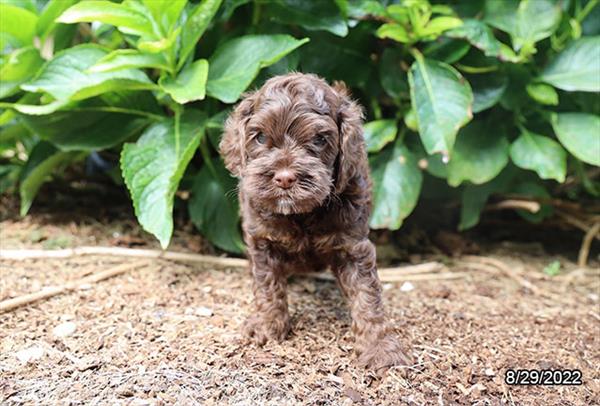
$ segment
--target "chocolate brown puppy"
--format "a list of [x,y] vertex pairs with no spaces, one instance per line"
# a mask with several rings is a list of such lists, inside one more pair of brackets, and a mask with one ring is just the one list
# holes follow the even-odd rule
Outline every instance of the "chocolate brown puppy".
[[312,272],[328,268],[332,270],[343,293],[349,301],[359,363],[370,369],[379,369],[408,361],[385,318],[376,266],[375,248],[368,238],[368,221],[371,209],[371,183],[362,127],[363,112],[360,106],[351,99],[345,86],[339,82],[331,86],[315,75],[293,73],[268,80],[261,89],[249,94],[239,103],[226,122],[220,149],[228,170],[239,179],[239,196],[244,237],[248,250],[254,282],[255,311],[244,324],[243,331],[248,338],[261,345],[270,339],[283,341],[290,329],[286,290],[287,278],[291,273]]

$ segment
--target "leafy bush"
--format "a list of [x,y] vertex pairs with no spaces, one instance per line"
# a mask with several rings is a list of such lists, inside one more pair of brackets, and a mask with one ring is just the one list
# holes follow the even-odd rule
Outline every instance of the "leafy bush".
[[[117,3],[104,0],[1,0],[0,135],[0,184],[3,190],[19,187],[22,215],[26,214],[41,184],[64,168],[86,158],[98,161],[98,151],[120,151],[120,170],[108,170],[118,182],[120,175],[130,192],[139,222],[166,247],[173,231],[172,213],[177,188],[189,190],[188,210],[192,221],[205,236],[222,249],[238,252],[242,249],[234,191],[235,181],[225,172],[216,150],[224,117],[245,90],[260,86],[266,78],[293,70],[313,72],[332,80],[344,80],[367,109],[365,132],[374,182],[373,228],[398,229],[430,184],[436,196],[460,196],[462,201],[461,230],[475,225],[488,198],[495,192],[547,199],[555,185],[572,176],[582,178],[583,192],[598,197],[599,185],[587,177],[588,165],[600,166],[600,12],[597,0],[552,0],[388,1],[360,0],[310,1],[288,0],[126,0]],[[545,206],[539,213],[521,213],[534,222],[552,212]]]

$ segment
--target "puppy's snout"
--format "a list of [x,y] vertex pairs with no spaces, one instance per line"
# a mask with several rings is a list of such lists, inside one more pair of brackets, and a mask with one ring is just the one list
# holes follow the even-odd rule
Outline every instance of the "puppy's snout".
[[291,188],[296,181],[296,177],[294,173],[286,168],[275,173],[273,180],[277,186],[283,189],[287,189]]

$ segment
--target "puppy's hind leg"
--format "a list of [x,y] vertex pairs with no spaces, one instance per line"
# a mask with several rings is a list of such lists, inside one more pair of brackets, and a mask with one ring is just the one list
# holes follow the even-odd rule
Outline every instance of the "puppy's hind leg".
[[334,272],[342,290],[349,302],[352,319],[352,329],[355,336],[355,347],[360,365],[372,370],[378,371],[394,365],[405,365],[410,364],[410,358],[404,354],[400,345],[391,328],[386,321],[381,294],[381,285],[377,274],[375,248],[369,240],[363,240],[354,247],[344,261],[334,268]]

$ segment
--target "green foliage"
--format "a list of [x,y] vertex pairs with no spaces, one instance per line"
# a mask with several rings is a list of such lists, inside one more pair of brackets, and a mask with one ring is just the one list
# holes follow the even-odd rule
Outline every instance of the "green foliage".
[[[588,166],[600,166],[600,23],[599,0],[487,0],[463,2],[435,0],[114,0],[56,0],[16,1],[0,0],[0,186],[3,192],[18,188],[23,215],[28,211],[42,183],[95,150],[120,151],[120,168],[141,225],[167,247],[173,231],[172,214],[178,188],[189,188],[188,212],[199,231],[217,246],[230,252],[242,252],[235,181],[225,170],[216,150],[225,117],[244,92],[260,86],[268,77],[296,70],[315,73],[331,80],[344,80],[366,109],[364,133],[372,169],[374,206],[370,226],[397,230],[414,209],[431,176],[459,191],[462,205],[459,229],[475,226],[488,199],[495,194],[508,194],[545,200],[552,196],[553,187],[569,178],[581,179],[581,193],[599,194],[598,184],[588,177]],[[553,213],[544,203],[539,213],[518,213],[530,221],[540,221]]]
[[183,115],[177,110],[174,118],[166,119],[149,127],[135,143],[128,143],[123,146],[121,157],[121,170],[125,181],[132,197],[136,214],[140,223],[144,229],[157,237],[164,249],[168,246],[173,230],[172,214],[174,196],[180,181],[187,166],[198,146],[204,133],[205,113],[198,111],[190,111]]
[[558,261],[553,261],[545,267],[544,267],[543,271],[546,275],[551,276],[556,276],[560,274],[561,270],[561,263]]
[[49,142],[42,141],[35,145],[30,154],[27,162],[22,169],[20,181],[21,215],[25,215],[29,210],[34,198],[40,187],[49,176],[50,173],[58,168],[65,166],[77,156],[77,153],[61,152]]
[[513,162],[520,168],[534,170],[541,179],[554,179],[559,182],[564,182],[566,175],[566,153],[559,143],[548,137],[530,132],[525,130],[512,144],[510,150],[510,155]]
[[192,187],[192,193],[188,207],[191,220],[205,236],[211,240],[218,247],[228,251],[239,253],[243,251],[243,244],[238,231],[238,201],[232,198],[236,191],[237,180],[231,177],[219,159],[214,159],[208,162],[196,175]]
[[271,65],[303,44],[309,39],[298,40],[288,35],[250,35],[233,39],[219,47],[211,57],[209,61],[211,67],[208,78],[207,90],[210,95],[226,103],[233,103],[237,101],[243,91],[250,85],[257,75],[260,69]]
[[425,148],[429,154],[440,153],[448,157],[453,148],[458,130],[472,118],[472,110],[473,97],[471,89],[460,73],[450,66],[442,62],[425,59],[417,53],[415,57],[415,61],[409,71],[409,81],[411,92],[411,101],[415,109],[419,132]]
[[540,79],[560,89],[568,91],[577,91],[600,92],[600,75],[598,75],[598,66],[600,66],[600,36],[581,38],[572,42],[548,64],[541,74]]
[[507,164],[509,144],[501,129],[493,128],[480,121],[476,121],[463,129],[460,133],[454,150],[454,154],[447,166],[447,180],[449,185],[457,186],[466,181],[476,185],[487,182],[495,178]]
[[582,161],[595,166],[600,166],[600,117],[597,115],[581,113],[559,113],[552,116],[552,124],[557,137],[569,152]]
[[398,139],[393,148],[387,148],[383,152],[372,157],[370,161],[374,186],[373,194],[374,208],[370,223],[371,228],[386,228],[394,230],[400,228],[403,219],[409,215],[416,205],[422,185],[422,175],[417,163],[416,155],[402,144],[402,139]]

